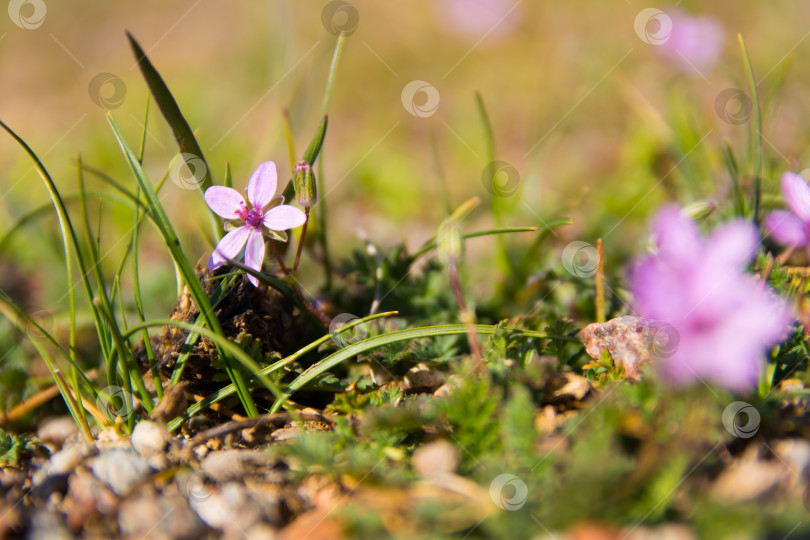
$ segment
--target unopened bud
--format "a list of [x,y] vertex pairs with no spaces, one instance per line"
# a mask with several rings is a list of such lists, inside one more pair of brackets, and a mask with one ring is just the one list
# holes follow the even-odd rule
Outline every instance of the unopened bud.
[[716,208],[716,203],[709,201],[698,201],[687,205],[682,210],[682,214],[686,217],[696,222],[699,222],[706,218],[713,213]]
[[437,249],[439,258],[444,264],[452,263],[456,263],[462,255],[463,251],[463,239],[457,223],[453,218],[448,218],[440,225],[437,236]]
[[307,208],[311,207],[314,203],[315,199],[315,178],[310,164],[305,161],[300,161],[294,168],[293,182],[297,203],[301,206]]

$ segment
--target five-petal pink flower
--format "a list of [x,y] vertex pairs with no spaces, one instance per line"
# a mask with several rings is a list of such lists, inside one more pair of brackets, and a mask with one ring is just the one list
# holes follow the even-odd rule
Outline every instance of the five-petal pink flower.
[[765,222],[765,229],[778,243],[793,248],[804,247],[810,251],[810,186],[802,176],[788,171],[783,174],[781,178],[782,194],[790,211],[774,211],[767,216]]
[[711,381],[728,389],[738,391],[749,390],[757,385],[763,365],[765,348],[776,344],[786,336],[791,317],[783,301],[776,297],[760,280],[745,272],[744,267],[754,256],[759,240],[756,228],[749,222],[737,220],[723,224],[704,240],[694,222],[683,216],[678,206],[667,206],[660,211],[654,221],[654,231],[658,247],[657,254],[640,261],[631,274],[631,286],[639,315],[668,324],[677,332],[677,349],[659,360],[665,377],[673,386],[698,381]]
[[[283,231],[301,226],[306,220],[305,212],[295,207],[283,204],[283,196],[275,197],[277,186],[277,173],[275,163],[268,161],[259,165],[250,177],[247,188],[247,203],[239,192],[231,188],[223,186],[212,186],[206,190],[204,197],[210,208],[222,218],[235,222],[236,227],[231,230],[220,240],[208,261],[208,268],[212,270],[222,266],[229,259],[236,259],[244,247],[244,260],[247,267],[260,271],[264,259],[265,249],[264,234],[279,237],[274,231]],[[254,286],[258,286],[258,280],[248,274],[248,278]]]

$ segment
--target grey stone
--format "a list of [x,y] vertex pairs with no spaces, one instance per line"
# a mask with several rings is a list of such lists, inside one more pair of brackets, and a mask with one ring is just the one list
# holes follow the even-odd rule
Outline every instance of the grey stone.
[[134,449],[141,455],[149,455],[155,452],[163,452],[166,448],[169,442],[170,437],[168,432],[164,426],[156,422],[145,420],[138,423],[133,431],[131,438],[131,443]]
[[127,494],[132,487],[149,476],[153,471],[144,458],[139,455],[133,450],[122,448],[114,448],[102,452],[98,457],[94,458],[91,468],[94,476],[109,486],[114,492],[120,496]]

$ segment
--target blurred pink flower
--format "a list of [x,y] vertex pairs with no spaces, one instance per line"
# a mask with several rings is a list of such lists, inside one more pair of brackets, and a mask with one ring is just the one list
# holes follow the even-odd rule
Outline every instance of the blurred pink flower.
[[803,247],[810,251],[810,187],[803,177],[795,173],[787,171],[781,176],[781,185],[783,197],[790,211],[774,211],[767,216],[765,222],[765,229],[778,243],[793,248]]
[[[210,208],[218,215],[228,220],[234,221],[236,226],[221,239],[208,260],[208,268],[212,270],[222,266],[229,259],[235,259],[245,247],[244,258],[247,267],[260,271],[264,259],[265,249],[264,234],[286,240],[286,235],[276,233],[303,225],[306,219],[304,212],[292,206],[283,204],[283,197],[274,197],[277,186],[277,175],[275,163],[268,161],[259,165],[250,178],[246,191],[249,207],[240,193],[231,188],[223,186],[212,186],[206,190],[204,197]],[[255,287],[259,284],[255,277],[248,275],[248,279]]]
[[754,226],[742,220],[732,221],[717,228],[705,241],[694,222],[683,216],[678,206],[667,206],[660,210],[654,221],[654,232],[659,252],[639,262],[631,272],[631,287],[640,316],[670,325],[677,337],[677,344],[658,360],[667,381],[675,386],[706,379],[730,390],[741,391],[756,387],[763,365],[763,350],[785,337],[791,319],[784,302],[770,292],[759,280],[744,272],[743,267],[753,258],[758,242],[758,235]]
[[660,50],[664,57],[674,65],[685,72],[700,76],[704,76],[703,72],[711,70],[721,54],[725,38],[725,32],[720,22],[710,16],[691,16],[678,10],[667,13],[672,23],[672,31],[668,38],[660,46]]
[[439,9],[437,13],[443,26],[463,35],[473,38],[478,39],[485,35],[494,36],[508,33],[516,27],[520,17],[520,9],[514,0],[441,0],[433,4]]

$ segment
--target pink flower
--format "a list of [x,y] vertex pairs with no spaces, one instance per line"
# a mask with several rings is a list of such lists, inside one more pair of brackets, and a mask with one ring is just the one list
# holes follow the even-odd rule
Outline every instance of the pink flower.
[[[219,242],[208,260],[208,267],[211,271],[221,266],[229,259],[235,259],[245,247],[244,258],[247,267],[260,271],[264,259],[265,247],[264,235],[286,241],[286,234],[278,232],[302,226],[306,219],[304,212],[292,206],[283,204],[283,197],[274,197],[277,186],[277,175],[275,163],[268,161],[259,165],[251,176],[246,190],[249,205],[236,190],[223,186],[213,186],[207,189],[204,195],[206,202],[215,213],[227,220],[233,221],[236,228],[232,228]],[[258,286],[258,280],[249,274],[248,278],[254,286]]]
[[723,27],[716,19],[706,16],[692,16],[676,11],[669,14],[672,24],[672,31],[667,41],[661,44],[660,51],[668,61],[683,71],[703,76],[703,72],[711,69],[721,54],[725,37]]
[[766,347],[774,345],[784,338],[791,319],[783,301],[774,296],[759,280],[744,272],[743,267],[753,258],[758,242],[758,233],[753,225],[740,219],[719,226],[706,241],[701,237],[697,226],[675,206],[667,206],[660,211],[654,220],[654,230],[659,252],[639,262],[632,272],[631,285],[639,315],[665,323],[675,330],[677,345],[659,360],[664,375],[672,385],[682,385],[699,380],[708,380],[728,389],[738,391],[747,390],[756,386],[763,366],[763,353]]
[[442,27],[452,30],[462,35],[475,39],[481,39],[481,37],[493,37],[510,33],[519,23],[521,12],[517,3],[512,0],[442,0],[434,4]]
[[781,178],[782,194],[790,211],[775,211],[767,216],[765,222],[765,229],[778,243],[793,248],[804,247],[810,251],[810,187],[803,177],[792,172],[785,172]]

